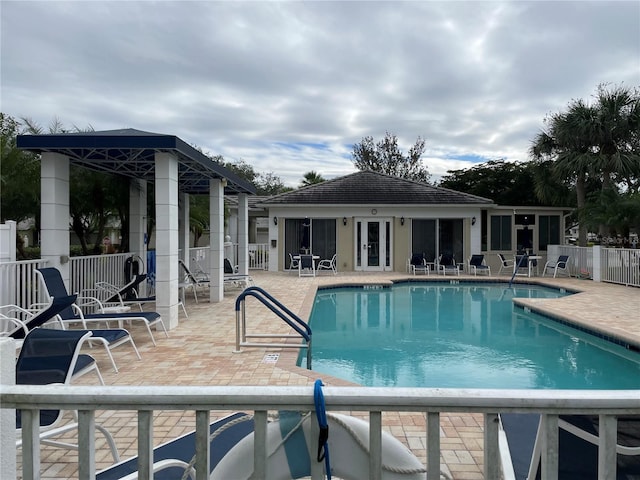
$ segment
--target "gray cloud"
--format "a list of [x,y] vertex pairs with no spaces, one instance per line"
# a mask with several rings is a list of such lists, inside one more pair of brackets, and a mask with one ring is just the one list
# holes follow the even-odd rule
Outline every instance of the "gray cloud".
[[640,4],[634,1],[576,2],[215,2],[199,1],[111,2],[3,2],[1,11],[1,111],[17,117],[29,117],[46,126],[56,116],[65,124],[102,129],[129,127],[174,135],[228,160],[245,160],[260,172],[272,172],[294,187],[306,172],[313,169],[328,178],[354,171],[350,159],[351,146],[367,134],[380,139],[387,130],[396,134],[404,151],[420,136],[427,139],[426,164],[436,176],[471,164],[457,158],[526,160],[527,150],[546,114],[562,110],[572,98],[589,98],[601,82],[640,87]]

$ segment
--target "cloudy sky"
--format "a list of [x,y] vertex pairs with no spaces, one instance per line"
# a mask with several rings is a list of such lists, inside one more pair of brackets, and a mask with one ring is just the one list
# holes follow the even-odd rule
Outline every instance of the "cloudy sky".
[[244,160],[261,173],[272,172],[290,186],[298,186],[305,172],[313,170],[328,178],[353,172],[352,146],[368,135],[380,140],[387,131],[396,134],[405,153],[419,136],[427,140],[424,161],[436,180],[448,171],[492,159],[526,160],[528,147],[547,114],[563,110],[572,98],[590,99],[600,83],[640,86],[640,1],[567,2],[541,1],[484,2],[378,1],[373,2],[123,1],[0,1],[1,52],[0,103],[2,112],[18,118],[29,117],[46,128],[56,117],[67,127],[103,129],[130,128],[174,135],[228,161]]

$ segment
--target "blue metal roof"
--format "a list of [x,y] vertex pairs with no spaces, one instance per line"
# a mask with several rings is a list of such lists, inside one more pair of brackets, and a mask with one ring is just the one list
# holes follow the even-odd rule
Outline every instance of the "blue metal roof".
[[225,195],[239,193],[256,194],[256,189],[253,185],[205,155],[176,136],[142,131],[134,129],[30,135],[18,135],[16,147],[38,153],[49,152],[58,153],[69,157],[72,164],[98,171],[155,182],[155,152],[169,152],[176,156],[179,162],[178,173],[179,190],[189,194],[209,194],[209,179],[226,179]]

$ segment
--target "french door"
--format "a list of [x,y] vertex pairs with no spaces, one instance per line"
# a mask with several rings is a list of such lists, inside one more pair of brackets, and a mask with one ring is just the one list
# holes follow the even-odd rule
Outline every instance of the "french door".
[[392,261],[391,256],[391,228],[392,224],[391,219],[377,218],[356,218],[355,226],[356,230],[355,235],[355,270],[364,271],[380,271],[391,270]]

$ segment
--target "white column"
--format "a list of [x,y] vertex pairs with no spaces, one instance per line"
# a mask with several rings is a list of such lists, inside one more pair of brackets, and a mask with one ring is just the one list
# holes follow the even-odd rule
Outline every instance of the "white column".
[[223,280],[224,274],[224,237],[224,188],[220,179],[212,179],[210,182],[210,254],[210,302],[215,303],[220,302],[224,296],[224,284]]
[[603,250],[600,245],[594,245],[592,248],[592,278],[594,282],[602,282],[602,256]]
[[[0,438],[0,478],[7,479],[12,478],[16,478],[16,414],[14,409],[0,409]],[[14,339],[4,338],[0,338],[0,385],[15,385],[15,362],[16,348]]]
[[69,268],[70,241],[69,226],[70,217],[69,196],[69,160],[67,156],[56,153],[44,152],[41,158],[41,259],[49,261],[48,266],[58,268],[68,288],[70,275]]
[[[185,193],[180,193],[179,196],[180,200],[179,205],[179,248],[180,252],[179,256],[188,268],[190,266],[189,259],[190,259],[189,254],[190,238],[189,234],[190,230],[189,217],[190,213],[189,206],[189,195]],[[181,275],[182,271],[178,273]]]
[[[145,265],[147,265],[147,245],[146,241],[147,229],[147,182],[142,180],[132,180],[130,184],[129,195],[129,214],[130,218],[129,233],[129,248],[131,253],[139,255],[142,259]],[[146,289],[146,281],[140,285],[139,295],[143,297],[147,296]],[[148,273],[148,265],[144,270]]]
[[165,326],[168,330],[177,327],[178,323],[178,159],[170,153],[158,152],[155,155],[155,181],[156,222],[156,310],[162,317]]
[[241,193],[238,196],[238,256],[239,274],[248,275],[248,268],[249,264],[248,257],[248,198],[247,194]]

